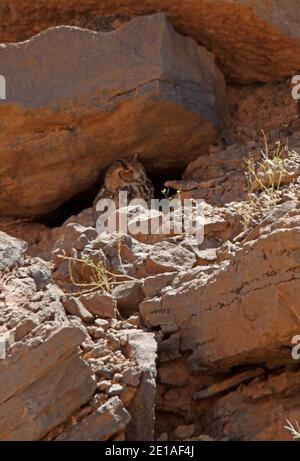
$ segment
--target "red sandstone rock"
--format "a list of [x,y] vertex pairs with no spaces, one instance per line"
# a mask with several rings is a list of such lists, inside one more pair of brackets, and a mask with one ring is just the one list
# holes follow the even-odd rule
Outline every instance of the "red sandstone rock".
[[[214,56],[194,41],[175,32],[163,14],[133,19],[123,27],[109,34],[105,34],[69,27],[52,28],[25,42],[3,45],[0,49],[0,72],[7,80],[7,100],[0,100],[0,115],[5,128],[0,135],[0,212],[9,215],[32,216],[50,212],[70,198],[96,184],[100,174],[112,161],[138,153],[148,171],[165,171],[171,168],[182,168],[210,143],[213,142],[226,114],[226,102],[223,76],[214,63]],[[51,48],[51,60],[45,59]]]
[[[92,24],[105,24],[105,18],[101,21],[102,16],[116,14],[116,24],[112,28],[120,26],[128,17],[149,14],[156,12],[165,12],[175,28],[186,35],[190,36],[214,52],[224,71],[231,78],[240,82],[267,81],[289,76],[300,69],[299,46],[299,17],[298,0],[216,0],[192,0],[188,2],[180,0],[150,0],[146,2],[137,0],[101,0],[87,0],[83,3],[78,0],[65,0],[60,2],[59,9],[55,0],[34,1],[30,0],[5,0],[1,3],[0,14],[0,41],[6,42],[27,39],[31,36],[51,26],[67,24],[94,28]],[[121,20],[118,25],[118,14]],[[109,22],[114,22],[112,17]]]

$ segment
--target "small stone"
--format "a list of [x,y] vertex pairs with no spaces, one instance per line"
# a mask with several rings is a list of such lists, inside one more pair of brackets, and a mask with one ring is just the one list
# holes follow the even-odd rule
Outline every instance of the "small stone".
[[81,234],[77,239],[74,244],[75,249],[82,251],[89,242],[89,240],[85,234]]
[[112,379],[113,375],[112,371],[106,367],[98,367],[95,371],[96,377],[98,378],[103,377],[108,379]]
[[92,314],[102,318],[113,318],[116,314],[116,303],[112,296],[106,293],[99,291],[81,296],[80,299],[85,308]]
[[62,299],[62,303],[65,309],[69,314],[74,315],[78,317],[83,321],[89,323],[93,322],[94,318],[92,314],[86,309],[80,300],[80,299],[70,296],[63,296]]
[[93,335],[94,339],[99,339],[104,338],[105,334],[105,330],[103,328],[99,327],[100,328],[96,328]]
[[183,440],[184,440],[188,439],[192,437],[195,431],[195,427],[192,423],[192,425],[186,425],[178,426],[175,431],[175,436],[180,439]]
[[108,347],[113,351],[115,351],[119,349],[120,347],[120,342],[118,338],[111,334],[109,334],[107,338],[108,341],[107,342]]
[[111,387],[111,382],[106,380],[102,381],[101,381],[97,383],[97,388],[100,392],[104,392],[106,393]]
[[108,396],[111,397],[116,396],[122,392],[123,388],[123,386],[119,384],[112,384],[108,391]]
[[107,355],[101,358],[104,364],[105,363],[109,363],[111,359],[111,353],[108,353]]
[[114,365],[113,366],[114,373],[119,373],[121,372],[121,368],[120,365],[116,364]]
[[98,237],[98,233],[96,229],[92,227],[86,227],[83,233],[84,233],[88,239],[89,240],[93,240],[97,238]]
[[92,350],[94,347],[94,343],[92,341],[86,340],[83,342],[82,342],[81,346],[84,352],[88,352]]
[[[42,292],[38,292],[34,294],[31,298],[31,302],[37,302],[42,300],[43,298],[43,294]],[[0,296],[0,301],[1,299],[1,294]]]
[[103,328],[105,331],[109,328],[109,322],[106,320],[97,318],[94,323],[95,323],[96,326],[99,327]]
[[113,380],[117,382],[118,382],[122,381],[123,377],[124,376],[120,373],[115,373],[113,377]]
[[30,342],[30,346],[33,348],[37,348],[39,346],[43,343],[43,339],[39,337],[35,337],[37,338],[33,338]]
[[99,358],[104,357],[107,353],[108,352],[106,347],[103,345],[99,345],[95,347],[85,355],[84,359],[93,358]]
[[39,325],[38,319],[28,318],[20,322],[18,326],[17,326],[14,334],[14,338],[16,342],[21,340],[22,339],[26,336]]
[[138,386],[140,381],[140,376],[141,372],[137,367],[131,368],[129,368],[124,371],[123,376],[122,382],[126,385],[133,386],[131,387],[136,387]]
[[136,328],[139,327],[139,316],[135,315],[134,316],[130,316],[126,321],[126,324],[132,325],[131,326]]
[[119,337],[120,344],[123,348],[124,347],[127,345],[128,341],[128,335],[124,334],[121,334]]
[[88,332],[91,337],[94,337],[94,334],[97,328],[94,326],[88,326],[87,329]]

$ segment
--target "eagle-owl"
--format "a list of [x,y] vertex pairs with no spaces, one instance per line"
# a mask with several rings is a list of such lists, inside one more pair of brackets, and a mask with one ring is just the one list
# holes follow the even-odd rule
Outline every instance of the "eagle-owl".
[[103,199],[110,199],[114,200],[117,210],[119,207],[119,192],[124,191],[128,192],[127,198],[128,202],[134,199],[142,199],[146,201],[149,207],[154,196],[154,188],[152,183],[148,177],[142,163],[138,161],[137,156],[135,156],[130,158],[114,162],[108,169],[105,175],[104,183],[96,197],[93,204],[93,212],[94,222],[96,222],[99,215],[96,208],[98,202]]

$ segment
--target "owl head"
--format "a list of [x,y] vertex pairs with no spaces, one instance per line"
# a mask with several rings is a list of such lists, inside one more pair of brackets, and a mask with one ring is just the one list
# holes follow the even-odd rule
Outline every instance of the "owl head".
[[124,187],[129,184],[143,184],[147,180],[147,176],[144,167],[138,160],[137,155],[127,159],[117,161],[112,164],[107,171],[105,177],[105,187],[112,192],[116,190]]

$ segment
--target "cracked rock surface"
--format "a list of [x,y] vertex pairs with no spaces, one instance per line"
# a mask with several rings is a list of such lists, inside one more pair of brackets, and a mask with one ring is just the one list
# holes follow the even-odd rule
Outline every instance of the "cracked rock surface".
[[[9,84],[7,88],[7,99],[0,102],[1,120],[5,127],[0,136],[1,181],[0,202],[0,214],[29,217],[51,212],[68,199],[96,184],[99,176],[110,163],[126,156],[134,149],[150,172],[182,168],[203,149],[214,140],[226,116],[226,103],[224,77],[215,64],[213,55],[194,41],[175,32],[163,14],[135,18],[122,28],[107,34],[66,26],[51,28],[25,42],[0,46],[0,72]],[[51,62],[45,59],[51,49]]]

